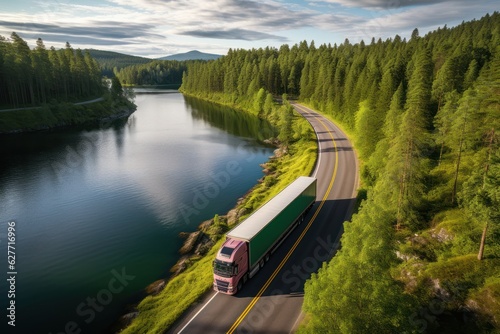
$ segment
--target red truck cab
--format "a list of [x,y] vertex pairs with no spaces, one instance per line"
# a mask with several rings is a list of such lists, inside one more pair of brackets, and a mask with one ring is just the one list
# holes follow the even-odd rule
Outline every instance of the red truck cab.
[[213,284],[215,290],[229,294],[234,294],[239,290],[246,281],[248,277],[248,247],[246,242],[239,240],[228,238],[217,253],[216,257],[213,263],[214,273],[214,280]]

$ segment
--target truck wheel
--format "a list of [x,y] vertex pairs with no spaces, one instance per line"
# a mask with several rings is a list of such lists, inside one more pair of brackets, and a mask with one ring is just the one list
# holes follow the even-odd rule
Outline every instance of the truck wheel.
[[264,264],[264,259],[262,259],[259,263],[260,268],[263,268]]
[[237,291],[239,292],[242,288],[243,284],[242,283],[242,279],[240,279],[237,285]]
[[265,257],[265,262],[268,262],[270,257],[269,253],[268,255],[267,253]]
[[245,284],[247,282],[248,278],[248,274],[245,274],[243,277],[243,284]]

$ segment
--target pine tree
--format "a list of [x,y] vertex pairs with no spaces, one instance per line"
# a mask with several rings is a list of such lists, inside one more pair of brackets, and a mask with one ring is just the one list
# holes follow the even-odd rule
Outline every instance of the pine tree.
[[[399,135],[399,130],[404,109],[405,96],[402,84],[401,83],[392,97],[389,110],[386,115],[384,123],[382,127],[383,138],[377,143],[375,151],[368,163],[368,168],[373,182],[376,180],[380,180],[379,184],[384,184],[384,188],[391,189],[397,185],[395,184],[387,184],[381,179],[387,168],[388,157],[388,153],[391,147],[397,145],[396,141]],[[388,207],[396,207],[396,200],[390,194],[386,195]],[[394,170],[392,174],[394,178],[396,178],[397,170]]]
[[266,90],[265,92],[264,88],[260,88],[260,89],[257,93],[255,98],[254,101],[253,109],[255,113],[256,113],[261,117],[263,116],[264,110],[264,106],[266,98]]
[[111,92],[115,97],[123,95],[123,89],[119,79],[116,76],[112,78]]
[[476,59],[473,59],[470,63],[466,73],[465,72],[464,78],[463,87],[465,90],[471,87],[476,79],[479,73],[479,65]]
[[462,155],[468,144],[472,144],[474,140],[471,135],[473,123],[474,114],[473,110],[477,108],[477,104],[476,91],[473,89],[468,89],[460,100],[452,125],[451,136],[453,140],[450,144],[456,156],[453,186],[451,197],[451,203],[454,204],[456,200],[459,182],[460,169],[462,160]]
[[274,102],[273,97],[271,93],[267,93],[263,108],[263,112],[264,118],[267,118],[272,112],[274,106]]
[[26,42],[14,32],[9,40],[0,36],[0,104],[15,106],[38,105],[52,101],[66,101],[70,99],[80,99],[101,94],[103,90],[101,79],[101,71],[95,60],[88,55],[84,57],[80,49],[75,52],[67,42],[65,50],[56,50],[53,46],[48,51],[42,39],[37,39],[35,48],[31,50]]
[[461,204],[467,211],[471,219],[485,225],[483,231],[480,244],[478,248],[478,260],[483,260],[488,232],[489,229],[497,232],[500,228],[500,153],[496,136],[494,130],[491,131],[489,146],[487,149],[486,159],[483,159],[484,168],[478,168],[468,179],[464,184],[461,194]]
[[437,101],[438,105],[438,114],[444,99],[445,94],[457,89],[458,84],[458,80],[455,67],[456,63],[455,59],[449,58],[444,64],[438,72],[436,78],[433,83],[432,88],[432,95],[433,99]]
[[398,198],[397,221],[398,229],[404,222],[415,228],[418,223],[416,211],[420,204],[425,190],[424,181],[425,168],[423,151],[428,143],[428,122],[430,98],[432,79],[432,64],[430,52],[427,48],[422,48],[414,56],[415,68],[410,78],[406,103],[399,136],[397,140],[398,144],[392,148],[394,151],[391,158],[397,161],[396,165],[401,165],[398,185],[399,193]]
[[446,102],[444,106],[437,113],[434,119],[434,125],[437,131],[435,137],[436,144],[440,145],[440,152],[439,156],[438,165],[440,165],[445,147],[447,143],[455,116],[455,112],[458,107],[458,101],[460,96],[457,91],[453,91],[448,93],[446,97]]
[[284,96],[283,100],[283,104],[279,110],[280,120],[279,122],[280,126],[280,130],[278,138],[286,147],[288,145],[293,137],[292,124],[294,108],[290,104]]
[[50,88],[50,84],[55,79],[51,77],[52,72],[51,65],[52,65],[49,59],[48,54],[42,39],[39,38],[36,43],[35,51],[31,53],[32,59],[32,65],[35,75],[35,85],[37,93],[37,102],[41,102],[43,103],[47,102],[47,97],[50,93],[49,88]]
[[376,145],[380,139],[381,131],[380,132],[381,126],[376,126],[376,124],[380,124],[380,118],[384,115],[378,115],[373,108],[370,107],[368,101],[366,100],[359,103],[359,109],[356,113],[355,118],[356,146],[361,158],[367,161],[375,150]]
[[27,43],[14,32],[11,35],[12,44],[15,51],[15,60],[14,67],[15,65],[16,80],[18,83],[18,90],[20,93],[20,102],[23,104],[30,104],[34,105],[36,103],[34,93],[33,74],[30,54],[31,52]]
[[311,318],[302,332],[307,333],[386,333],[411,331],[411,324],[407,321],[415,303],[411,297],[405,294],[399,285],[393,279],[390,274],[390,267],[396,260],[394,254],[394,232],[390,225],[391,217],[382,207],[372,201],[366,201],[359,214],[355,215],[350,223],[346,223],[341,241],[342,247],[330,262],[324,264],[322,268],[307,281],[304,289],[305,293],[303,309]]

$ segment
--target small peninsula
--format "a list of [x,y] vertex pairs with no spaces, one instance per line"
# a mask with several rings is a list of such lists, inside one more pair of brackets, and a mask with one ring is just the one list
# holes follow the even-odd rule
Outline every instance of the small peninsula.
[[0,35],[0,134],[8,134],[51,129],[61,127],[81,125],[92,123],[97,124],[101,122],[127,117],[136,110],[136,106],[129,100],[129,95],[123,89],[118,79],[109,80],[103,79],[99,65],[95,59],[87,52],[83,53],[80,49],[73,49],[70,44],[66,42],[66,48],[57,51],[54,47],[47,49],[40,37],[36,42],[36,47],[32,50],[26,42],[14,32],[8,39]]

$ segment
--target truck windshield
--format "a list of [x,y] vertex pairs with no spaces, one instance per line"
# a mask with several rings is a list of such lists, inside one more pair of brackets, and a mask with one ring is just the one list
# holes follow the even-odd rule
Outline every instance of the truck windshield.
[[231,277],[233,272],[233,267],[232,263],[230,263],[218,260],[214,260],[214,273],[222,277]]

